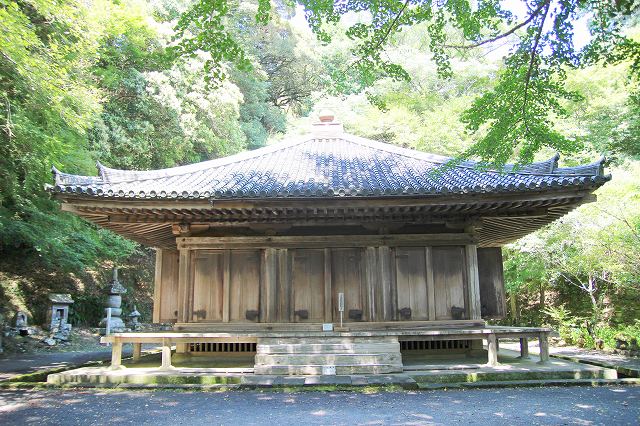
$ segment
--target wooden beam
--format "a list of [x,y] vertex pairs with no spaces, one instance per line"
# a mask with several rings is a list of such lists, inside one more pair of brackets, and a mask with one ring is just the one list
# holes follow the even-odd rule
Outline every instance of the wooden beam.
[[392,246],[459,245],[474,244],[475,240],[472,236],[462,233],[452,234],[408,234],[376,235],[341,235],[319,236],[271,236],[249,237],[185,237],[176,239],[179,249],[201,249],[206,248],[210,249],[217,248],[225,249],[234,248],[267,248],[271,247],[282,248],[314,248],[337,247],[363,247]]

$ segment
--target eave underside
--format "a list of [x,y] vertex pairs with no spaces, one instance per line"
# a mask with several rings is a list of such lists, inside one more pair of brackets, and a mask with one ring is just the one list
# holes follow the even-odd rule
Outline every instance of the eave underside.
[[440,225],[449,229],[466,229],[472,227],[480,247],[500,246],[516,240],[554,221],[585,201],[592,201],[593,197],[586,191],[557,194],[538,194],[525,197],[430,200],[370,200],[354,202],[348,200],[309,203],[292,200],[285,203],[245,202],[150,202],[72,198],[63,199],[63,209],[74,213],[102,227],[147,246],[169,249],[176,249],[176,236],[191,236],[232,235],[240,229],[275,235],[280,232],[295,233],[297,229],[319,227],[326,234],[332,234],[330,227],[361,227],[375,234],[401,232],[401,226]]

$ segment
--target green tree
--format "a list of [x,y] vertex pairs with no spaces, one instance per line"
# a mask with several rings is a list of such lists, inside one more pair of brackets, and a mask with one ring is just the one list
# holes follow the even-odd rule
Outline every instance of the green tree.
[[[614,64],[628,61],[632,83],[637,85],[640,72],[640,43],[625,35],[624,30],[630,19],[636,15],[640,6],[632,0],[615,2],[530,0],[519,2],[520,18],[502,2],[457,0],[435,2],[428,0],[352,1],[340,2],[305,0],[289,3],[303,6],[307,21],[320,40],[329,43],[332,37],[328,27],[355,13],[365,16],[348,27],[345,35],[356,41],[342,65],[330,71],[334,82],[340,91],[366,91],[382,78],[390,78],[397,81],[408,81],[412,78],[405,68],[389,58],[386,49],[399,33],[412,26],[424,25],[425,41],[441,76],[452,75],[451,55],[456,52],[491,47],[499,43],[512,40],[514,45],[504,59],[504,63],[493,88],[477,98],[462,118],[468,130],[480,136],[475,144],[464,152],[464,156],[476,156],[493,166],[500,166],[515,156],[518,163],[530,162],[543,147],[563,152],[580,150],[580,144],[554,129],[554,118],[567,116],[564,101],[578,100],[580,94],[567,89],[563,81],[568,69],[599,63]],[[223,63],[232,62],[241,70],[250,70],[251,64],[246,51],[229,30],[228,18],[237,7],[237,3],[212,0],[198,0],[181,16],[177,28],[180,38],[176,53],[187,56],[202,49],[212,54],[205,66],[214,80],[224,79]],[[581,48],[574,45],[575,24],[585,15],[589,17],[590,41]],[[258,23],[265,25],[273,14],[270,0],[259,0],[255,18]],[[197,35],[188,34],[189,28],[198,28]],[[369,93],[371,100],[383,105],[373,94]]]

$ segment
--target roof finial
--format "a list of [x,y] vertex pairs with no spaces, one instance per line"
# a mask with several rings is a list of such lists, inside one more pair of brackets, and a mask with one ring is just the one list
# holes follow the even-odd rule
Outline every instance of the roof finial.
[[344,131],[342,124],[336,121],[334,113],[330,110],[325,108],[326,109],[322,109],[318,115],[319,122],[313,123],[313,133],[315,137],[322,138],[334,138],[340,136]]
[[331,110],[327,109],[324,109],[320,111],[319,115],[319,119],[321,123],[333,122],[335,118],[334,114]]

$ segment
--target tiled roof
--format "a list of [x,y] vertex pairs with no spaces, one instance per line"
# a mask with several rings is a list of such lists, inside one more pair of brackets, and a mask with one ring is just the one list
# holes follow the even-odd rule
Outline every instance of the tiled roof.
[[451,158],[416,151],[341,133],[333,137],[309,136],[224,158],[173,168],[149,171],[129,171],[112,169],[98,164],[99,176],[94,177],[65,174],[54,169],[55,185],[48,187],[52,192],[79,196],[128,199],[213,199],[246,198],[302,198],[406,196],[434,196],[445,194],[493,193],[533,191],[563,187],[590,188],[599,186],[611,178],[603,174],[603,159],[588,165],[569,168],[557,168],[557,156],[545,161],[531,164],[514,171],[513,166],[507,166],[503,172],[478,170],[474,163],[466,162],[454,167],[443,167]]

